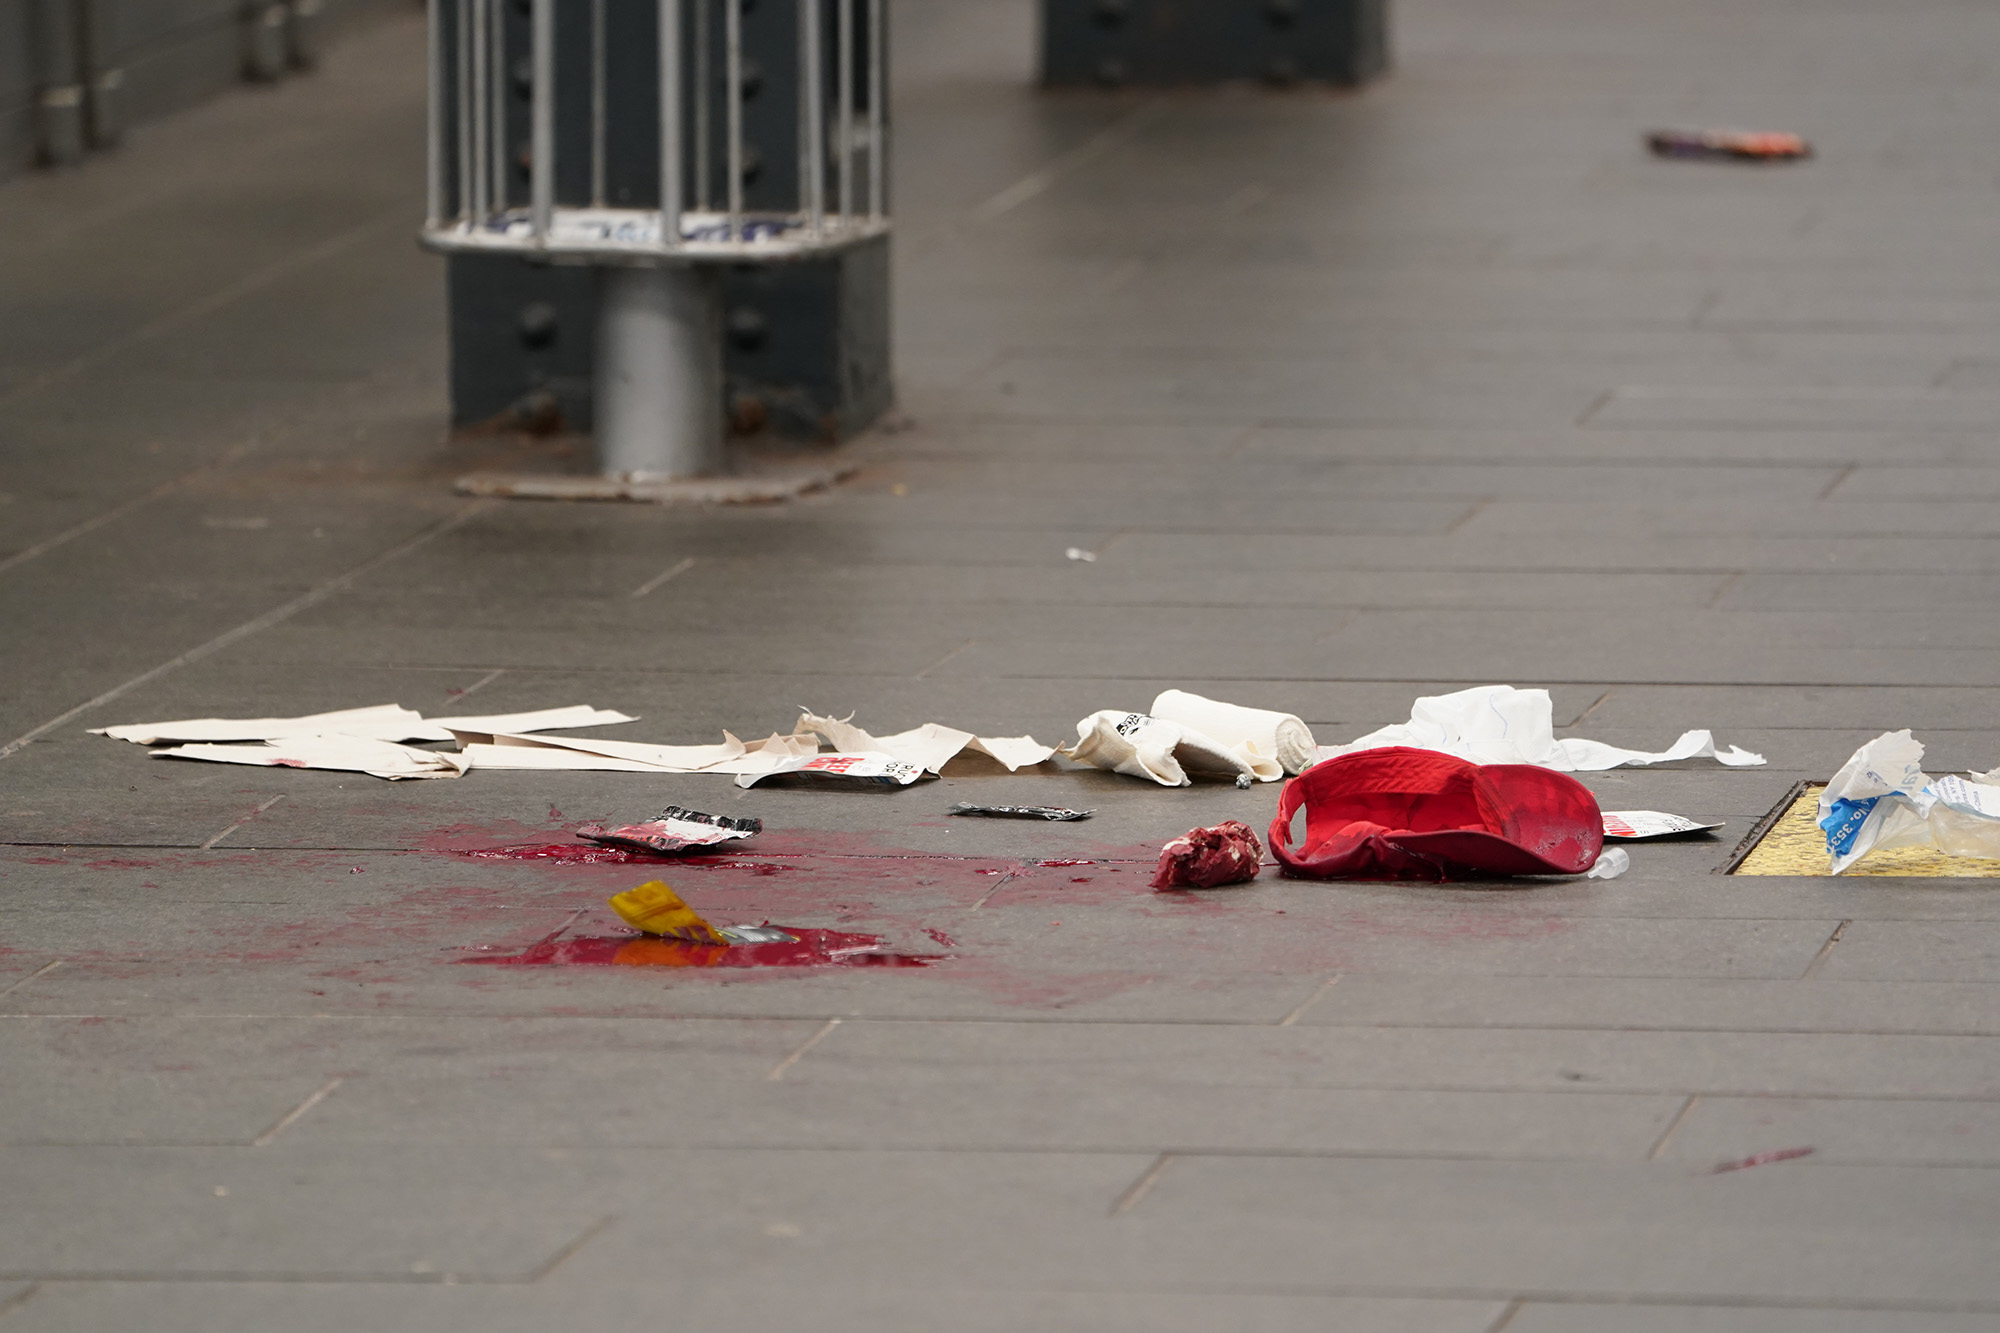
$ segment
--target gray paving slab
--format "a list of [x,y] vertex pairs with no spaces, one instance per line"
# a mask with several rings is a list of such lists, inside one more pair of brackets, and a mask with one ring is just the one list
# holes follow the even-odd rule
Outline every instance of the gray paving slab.
[[1906,1329],[1916,1333],[1971,1333],[1990,1319],[1990,1315],[1923,1312],[1908,1309],[1864,1310],[1826,1308],[1719,1308],[1711,1306],[1556,1304],[1533,1301],[1523,1303],[1508,1327],[1528,1333],[1579,1333],[1583,1330],[1604,1330],[1608,1333],[1802,1333],[1805,1329],[1830,1333],[1881,1333]]
[[1775,1149],[1810,1147],[1815,1162],[1904,1163],[1943,1167],[1988,1163],[1995,1153],[1996,1128],[1990,1103],[1907,1099],[1703,1098],[1693,1105],[1674,1134],[1658,1148],[1658,1157],[1698,1165],[1729,1165]]

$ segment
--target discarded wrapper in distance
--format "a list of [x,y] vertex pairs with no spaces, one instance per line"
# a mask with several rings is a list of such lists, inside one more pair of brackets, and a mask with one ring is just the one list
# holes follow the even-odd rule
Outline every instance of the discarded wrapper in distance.
[[1164,845],[1151,886],[1155,889],[1182,888],[1207,888],[1250,881],[1258,875],[1263,849],[1252,829],[1239,821],[1226,821],[1212,828],[1197,828]]
[[727,945],[728,940],[688,906],[670,886],[660,881],[651,881],[609,898],[609,904],[622,919],[644,933],[705,944]]
[[1311,878],[1444,880],[1485,875],[1578,875],[1593,868],[1602,848],[1604,823],[1593,795],[1573,778],[1536,765],[1476,763],[1421,748],[1394,747],[1366,750],[1321,763],[1285,784],[1269,834],[1271,849],[1288,874]]
[[987,805],[959,802],[950,807],[949,814],[1010,818],[1037,819],[1051,821],[1072,821],[1090,818],[1095,811],[1040,806]]
[[1720,159],[1766,162],[1798,161],[1812,156],[1811,146],[1800,136],[1790,132],[1709,129],[1705,130],[1661,130],[1648,133],[1646,139],[1650,150],[1657,156],[1673,158]]
[[1702,823],[1680,816],[1656,811],[1606,811],[1601,813],[1606,840],[1634,841],[1672,838],[1710,831],[1724,827],[1724,822]]
[[748,838],[762,832],[762,822],[754,818],[734,818],[698,812],[670,805],[656,819],[607,830],[598,824],[586,824],[576,830],[576,837],[602,845],[637,851],[666,854]]

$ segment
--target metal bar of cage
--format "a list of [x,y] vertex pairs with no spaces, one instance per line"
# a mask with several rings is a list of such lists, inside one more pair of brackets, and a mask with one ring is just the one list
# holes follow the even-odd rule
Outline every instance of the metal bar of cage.
[[711,16],[713,0],[693,0],[695,25],[694,95],[695,205],[699,211],[709,211],[712,201],[712,45]]
[[838,144],[838,213],[844,221],[854,213],[853,168],[855,148],[854,135],[854,0],[837,0],[836,28],[836,48],[838,63],[836,94],[838,101],[836,128]]
[[602,208],[606,201],[607,146],[608,126],[607,92],[608,76],[607,63],[606,0],[592,0],[591,9],[591,177],[590,198],[593,206]]
[[464,0],[471,17],[470,53],[468,59],[470,77],[469,116],[472,132],[468,163],[469,203],[468,208],[469,220],[476,223],[484,218],[490,209],[487,182],[487,139],[490,127],[490,103],[485,91],[491,65],[487,55],[487,0]]
[[869,186],[869,214],[871,221],[879,222],[885,214],[885,123],[884,112],[886,47],[884,0],[869,0],[868,118],[870,175]]
[[824,96],[822,87],[823,49],[820,27],[820,0],[799,0],[800,20],[801,88],[802,113],[800,130],[801,190],[810,235],[816,240],[824,234],[825,194],[824,171],[825,157]]
[[532,0],[532,67],[530,164],[531,182],[530,200],[533,235],[539,244],[546,246],[553,221],[555,198],[555,0]]
[[426,228],[436,228],[443,219],[445,193],[443,176],[445,156],[443,149],[444,122],[445,50],[443,39],[443,0],[428,0],[426,11],[428,51],[428,90],[426,113],[427,159],[426,184]]
[[740,0],[722,0],[725,7],[725,94],[727,99],[725,168],[727,173],[726,191],[727,223],[726,239],[744,239],[744,169],[742,45]]
[[660,200],[659,249],[667,252],[679,247],[681,240],[681,216],[683,211],[682,168],[682,70],[681,11],[679,0],[659,0],[658,9],[660,177]]
[[490,0],[488,25],[490,65],[488,79],[490,125],[488,137],[489,206],[493,212],[504,212],[509,206],[511,193],[507,168],[508,134],[507,101],[507,28],[505,7],[509,0]]

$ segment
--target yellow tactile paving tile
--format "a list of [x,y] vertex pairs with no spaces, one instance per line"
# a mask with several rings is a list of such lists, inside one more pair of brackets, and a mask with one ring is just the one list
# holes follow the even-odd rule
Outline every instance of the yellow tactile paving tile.
[[[1731,874],[1827,876],[1831,872],[1824,834],[1815,821],[1821,785],[1809,785],[1802,790]],[[1898,848],[1875,851],[1845,872],[1846,876],[1939,877],[2000,877],[2000,859],[1951,856],[1924,848]]]

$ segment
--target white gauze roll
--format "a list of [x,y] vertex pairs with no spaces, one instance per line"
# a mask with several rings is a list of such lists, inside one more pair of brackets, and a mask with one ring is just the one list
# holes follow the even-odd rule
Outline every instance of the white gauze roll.
[[1307,725],[1294,715],[1234,705],[1179,690],[1165,690],[1154,700],[1150,715],[1183,724],[1238,750],[1261,781],[1274,781],[1285,774],[1297,774],[1316,761],[1316,743]]

